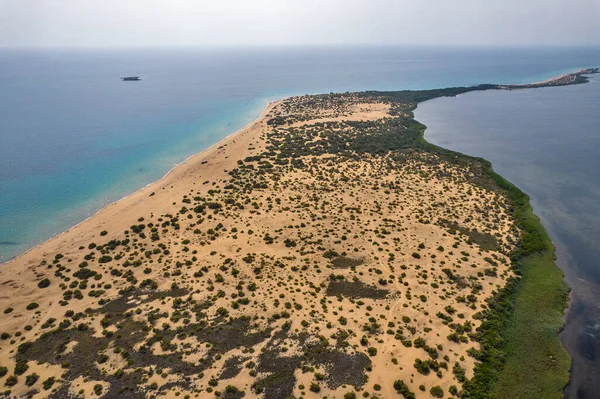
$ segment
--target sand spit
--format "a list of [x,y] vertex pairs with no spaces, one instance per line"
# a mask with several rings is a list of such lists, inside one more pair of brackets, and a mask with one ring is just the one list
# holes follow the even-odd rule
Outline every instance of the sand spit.
[[164,178],[107,207],[80,224],[0,267],[1,299],[0,383],[16,397],[167,397],[284,398],[292,395],[305,398],[366,396],[378,398],[447,396],[462,389],[462,382],[472,377],[479,347],[475,333],[487,308],[486,301],[513,276],[508,256],[520,234],[510,214],[510,202],[482,178],[478,164],[462,163],[419,148],[412,118],[413,103],[372,94],[298,96],[270,104],[258,120],[173,169]]

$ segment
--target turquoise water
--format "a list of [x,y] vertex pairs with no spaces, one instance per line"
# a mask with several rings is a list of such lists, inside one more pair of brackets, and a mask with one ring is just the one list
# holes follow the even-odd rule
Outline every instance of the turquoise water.
[[[487,83],[521,83],[540,80],[581,67],[600,65],[600,52],[596,49],[427,49],[387,47],[375,48],[299,48],[281,49],[78,51],[0,51],[0,261],[4,261],[74,225],[108,204],[161,177],[176,164],[213,144],[256,118],[269,100],[297,94],[337,91],[419,89]],[[143,80],[139,82],[121,82],[118,77],[138,74]]]
[[434,144],[490,160],[495,170],[530,195],[534,211],[541,219],[557,248],[557,263],[565,273],[566,280],[572,289],[570,307],[561,337],[564,345],[573,358],[571,381],[566,390],[566,398],[597,398],[600,391],[600,277],[600,159],[600,75],[591,75],[590,84],[530,90],[473,92],[453,98],[439,98],[420,104],[415,113],[416,119],[428,126],[424,137]]

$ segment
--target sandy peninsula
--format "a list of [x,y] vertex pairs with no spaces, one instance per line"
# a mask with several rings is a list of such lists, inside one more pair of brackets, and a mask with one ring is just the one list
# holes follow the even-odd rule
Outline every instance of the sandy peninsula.
[[269,104],[258,120],[172,170],[166,177],[107,207],[75,227],[3,265],[0,269],[1,299],[0,383],[8,396],[43,398],[152,398],[156,397],[291,398],[414,398],[451,397],[466,389],[483,354],[479,329],[491,309],[489,303],[515,276],[511,255],[519,246],[522,230],[516,221],[513,200],[485,174],[485,164],[424,146],[421,126],[411,117],[418,98],[372,92],[293,97]]

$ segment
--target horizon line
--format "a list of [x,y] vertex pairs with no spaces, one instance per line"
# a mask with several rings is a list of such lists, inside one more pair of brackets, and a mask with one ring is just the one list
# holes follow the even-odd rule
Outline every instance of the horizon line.
[[100,46],[96,45],[86,46],[0,46],[0,51],[13,50],[154,50],[208,50],[231,49],[271,49],[294,48],[395,48],[450,49],[530,49],[534,48],[539,49],[600,49],[600,43],[596,44],[479,44],[416,44],[400,43],[396,44],[392,43],[298,43],[282,44],[268,43],[266,44],[218,44],[204,45],[200,44],[188,45],[124,45]]

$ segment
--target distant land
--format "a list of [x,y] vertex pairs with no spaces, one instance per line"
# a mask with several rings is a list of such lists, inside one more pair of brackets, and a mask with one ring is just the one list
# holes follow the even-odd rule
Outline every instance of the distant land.
[[0,381],[7,397],[205,398],[357,398],[528,397],[561,398],[569,376],[570,359],[557,337],[569,292],[554,261],[554,247],[532,210],[526,195],[493,171],[489,162],[431,145],[422,138],[425,127],[413,118],[418,102],[480,90],[534,88],[584,83],[598,68],[589,68],[542,82],[522,85],[484,85],[420,91],[368,92],[297,96],[270,103],[257,121],[181,164],[162,179],[109,206],[82,223],[2,265],[0,269],[1,299]]
[[494,85],[499,89],[519,89],[536,88],[545,87],[562,86],[574,84],[587,83],[588,79],[585,75],[600,73],[600,68],[588,68],[584,69],[581,69],[573,73],[568,73],[536,83],[512,85]]

